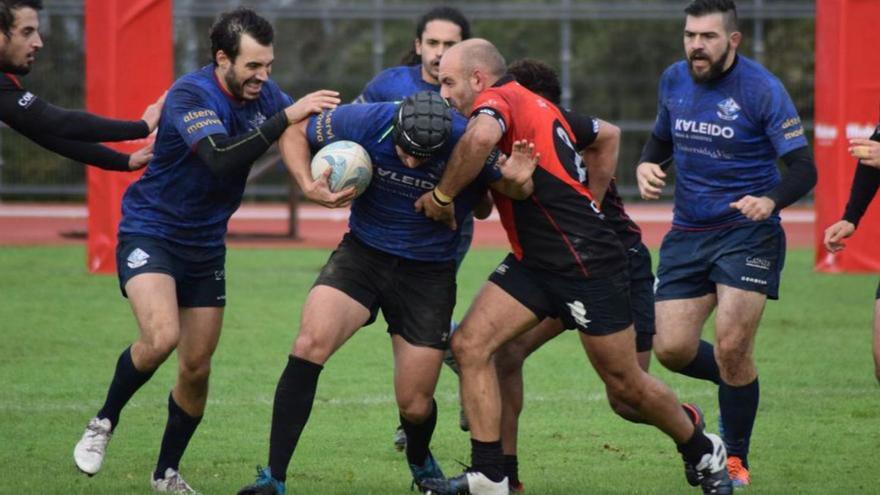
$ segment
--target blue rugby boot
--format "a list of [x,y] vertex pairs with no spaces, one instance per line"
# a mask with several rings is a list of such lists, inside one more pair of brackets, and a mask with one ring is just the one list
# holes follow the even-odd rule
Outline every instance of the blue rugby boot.
[[408,464],[410,470],[413,477],[412,485],[419,488],[419,491],[425,492],[425,490],[421,488],[421,481],[433,478],[445,478],[445,477],[439,465],[429,450],[426,460],[423,465],[420,466],[412,464]]
[[270,467],[262,468],[257,466],[257,476],[255,482],[240,489],[236,495],[285,495],[285,485],[282,481],[277,480],[272,477]]

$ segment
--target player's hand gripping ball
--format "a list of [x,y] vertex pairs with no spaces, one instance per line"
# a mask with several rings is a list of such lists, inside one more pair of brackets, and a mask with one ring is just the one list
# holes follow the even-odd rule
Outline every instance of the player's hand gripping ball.
[[328,167],[332,169],[328,181],[331,192],[338,192],[354,186],[356,190],[355,197],[363,193],[369,184],[372,176],[372,163],[368,153],[362,146],[352,141],[337,141],[322,148],[315,154],[311,162],[311,171],[313,180],[318,180]]

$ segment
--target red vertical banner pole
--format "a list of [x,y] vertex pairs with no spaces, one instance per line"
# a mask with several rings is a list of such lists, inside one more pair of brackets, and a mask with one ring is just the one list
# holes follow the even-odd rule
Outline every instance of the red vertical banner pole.
[[[173,45],[172,0],[85,0],[86,60],[86,106],[89,111],[105,116],[123,119],[138,119],[146,106],[156,100],[171,84],[173,77]],[[110,273],[115,271],[115,252],[117,228],[121,215],[121,199],[128,185],[140,177],[140,173],[109,172],[88,166],[87,175],[88,234],[87,247],[87,268],[92,273]],[[121,152],[131,152],[145,145],[146,140],[109,144]]]
[[848,154],[848,140],[852,138],[868,138],[880,121],[880,45],[880,2],[873,0],[816,0],[815,94],[814,145],[819,178],[815,194],[816,221],[815,226],[815,266],[818,271],[831,272],[880,272],[880,249],[876,246],[880,235],[880,200],[875,201],[861,221],[857,231],[842,252],[832,255],[825,250],[822,242],[825,228],[841,219],[848,198],[857,161]]

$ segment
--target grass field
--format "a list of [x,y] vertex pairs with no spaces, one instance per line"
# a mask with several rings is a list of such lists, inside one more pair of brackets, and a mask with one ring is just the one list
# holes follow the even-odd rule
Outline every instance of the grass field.
[[[149,493],[148,477],[155,463],[165,419],[167,394],[174,380],[174,362],[166,363],[124,411],[102,472],[92,479],[76,473],[71,451],[87,421],[101,405],[118,353],[136,337],[135,325],[126,301],[119,296],[115,277],[86,275],[81,247],[0,248],[0,472],[0,493],[101,494]],[[790,251],[780,301],[768,305],[756,350],[763,394],[752,447],[753,494],[830,494],[877,493],[876,449],[880,443],[880,401],[870,356],[870,327],[876,276],[822,276],[811,272],[809,251]],[[324,251],[231,249],[227,264],[229,302],[223,336],[215,358],[208,412],[182,463],[186,479],[204,494],[230,494],[252,479],[255,464],[266,462],[271,399],[297,326],[300,304],[328,253]],[[530,494],[649,494],[698,493],[686,485],[673,444],[657,430],[620,421],[608,408],[598,379],[589,367],[574,335],[561,335],[526,364],[526,402],[520,444],[521,475]],[[397,419],[391,384],[390,345],[381,322],[358,333],[329,363],[322,375],[313,415],[294,458],[288,480],[288,494],[409,494],[409,476],[403,456],[392,449],[391,436]],[[457,387],[450,373],[444,372],[438,391],[440,413],[433,451],[449,474],[460,469],[454,460],[469,461],[468,436],[458,430]],[[670,374],[655,363],[652,371],[673,387],[682,399],[700,403],[708,414],[710,430],[717,430],[717,404],[710,384]],[[459,316],[502,252],[478,250],[470,254],[459,280]]]

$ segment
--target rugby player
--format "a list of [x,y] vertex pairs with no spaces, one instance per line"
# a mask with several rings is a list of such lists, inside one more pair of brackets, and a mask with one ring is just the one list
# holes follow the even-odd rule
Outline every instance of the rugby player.
[[499,265],[479,293],[451,342],[462,371],[462,394],[471,429],[472,463],[470,470],[454,478],[424,480],[420,486],[436,494],[470,493],[484,495],[508,494],[508,481],[503,473],[503,456],[500,438],[501,398],[492,355],[506,343],[547,317],[559,317],[567,328],[577,328],[585,351],[605,384],[608,395],[638,412],[645,422],[655,425],[675,441],[685,460],[696,468],[705,493],[731,493],[723,444],[716,435],[705,434],[681,407],[673,392],[638,366],[630,303],[626,253],[618,237],[602,216],[600,206],[613,174],[613,163],[591,169],[587,188],[587,170],[575,149],[572,129],[556,106],[519,85],[506,72],[504,58],[487,40],[471,39],[454,46],[442,57],[440,69],[441,93],[462,113],[473,117],[438,185],[416,203],[430,217],[455,228],[454,205],[456,196],[475,177],[483,160],[497,145],[502,152],[510,151],[513,142],[529,138],[542,158],[533,176],[533,194],[524,199],[493,195],[514,252]]
[[[358,330],[374,322],[380,308],[388,325],[394,359],[394,385],[400,418],[407,437],[406,456],[415,483],[443,475],[429,448],[437,417],[437,406],[433,397],[450,331],[449,324],[456,298],[456,254],[460,232],[430,220],[413,209],[414,201],[434,186],[466,124],[437,92],[425,91],[405,98],[403,102],[345,105],[312,118],[288,130],[279,143],[286,163],[308,198],[327,207],[346,205],[330,192],[325,176],[314,181],[310,169],[310,151],[339,140],[355,141],[367,150],[375,167],[372,181],[364,193],[353,201],[348,232],[324,266],[306,300],[298,333],[277,386],[273,408],[268,467],[258,471],[256,482],[241,489],[239,495],[283,495],[289,463],[311,413],[320,374],[327,360]],[[478,179],[463,191],[454,213],[459,222],[478,202],[488,187],[515,197],[528,196],[535,159],[525,147],[497,170],[494,157],[485,156]]]
[[[367,84],[355,102],[362,103],[389,101],[400,101],[407,97],[420,91],[429,90],[439,92],[440,86],[437,78],[439,62],[444,52],[456,43],[470,38],[470,26],[466,17],[456,8],[441,5],[432,9],[419,18],[412,47],[402,61],[403,65],[384,70]],[[474,209],[473,213],[464,218],[460,236],[460,242],[457,252],[457,263],[459,268],[471,244],[474,232],[474,218],[484,219],[491,214],[492,206],[491,198],[487,195]],[[397,450],[404,450],[406,446],[406,437],[403,427],[399,424],[394,435],[394,445]],[[451,351],[447,350],[444,361],[455,373],[460,373],[453,357]],[[459,415],[459,426],[464,431],[469,430],[466,418],[462,409]],[[453,321],[452,330],[457,325]]]
[[[662,242],[657,273],[655,355],[668,369],[717,383],[722,435],[727,449],[729,473],[736,486],[750,485],[749,444],[759,402],[758,373],[752,356],[755,338],[767,298],[776,300],[785,256],[785,236],[778,212],[807,194],[816,183],[816,169],[798,113],[780,81],[760,65],[736,52],[743,35],[738,31],[736,4],[731,0],[694,0],[685,8],[684,44],[686,59],[670,66],[660,78],[657,121],[637,167],[637,180],[643,199],[657,199],[666,183],[666,174],[658,164],[673,156],[676,169],[673,226]],[[703,326],[714,309],[715,313],[715,346],[701,340]],[[781,157],[788,170],[781,178],[775,161]]]
[[[853,235],[861,219],[875,195],[880,184],[880,125],[869,139],[850,139],[850,152],[854,157],[860,159],[855,171],[848,202],[841,220],[830,226],[825,230],[824,243],[829,252],[838,252],[845,248],[843,240]],[[874,318],[873,345],[873,352],[875,367],[875,376],[880,382],[880,285],[877,287]],[[856,146],[863,148],[858,152]]]
[[240,204],[250,166],[280,137],[288,125],[340,103],[335,91],[319,91],[294,102],[269,79],[274,58],[272,26],[255,12],[242,8],[221,14],[210,31],[212,63],[177,80],[168,93],[156,140],[155,155],[142,178],[129,187],[123,198],[117,257],[120,290],[128,298],[141,333],[138,339],[120,354],[104,405],[89,422],[73,453],[77,468],[92,476],[102,467],[108,442],[118,427],[120,414],[127,402],[176,348],[178,361],[177,382],[168,397],[168,418],[156,467],[150,478],[152,488],[159,492],[196,493],[179,473],[179,464],[188,443],[202,419],[206,403],[212,355],[218,343],[225,303],[225,236],[229,218]]
[[[501,437],[504,456],[504,473],[508,480],[511,492],[520,493],[525,489],[519,479],[517,449],[518,419],[523,407],[523,389],[522,370],[524,360],[544,344],[564,331],[562,323],[558,318],[547,318],[532,329],[517,337],[500,348],[495,356],[502,401]],[[650,363],[654,326],[653,276],[650,253],[642,242],[640,229],[625,212],[622,200],[612,179],[601,208],[606,220],[612,227],[626,250],[629,272],[629,288],[638,362],[641,368],[647,371]],[[597,167],[604,168],[602,161],[609,160],[616,166],[620,140],[620,129],[605,121],[577,113],[560,107],[561,88],[557,74],[551,67],[537,60],[521,59],[508,65],[508,72],[520,85],[558,106],[573,132],[575,149],[583,158],[589,170],[593,163],[600,162]],[[610,396],[612,409],[629,421],[641,422],[641,416]]]
[[128,171],[144,167],[152,157],[152,143],[130,154],[121,153],[99,144],[101,142],[133,140],[147,137],[157,126],[164,96],[146,108],[141,120],[129,121],[103,118],[87,112],[67,110],[48,103],[25,89],[16,77],[29,73],[43,42],[39,32],[39,12],[42,8],[42,0],[0,0],[0,72],[4,73],[0,79],[0,120],[42,147],[76,161],[94,165],[105,170]]

